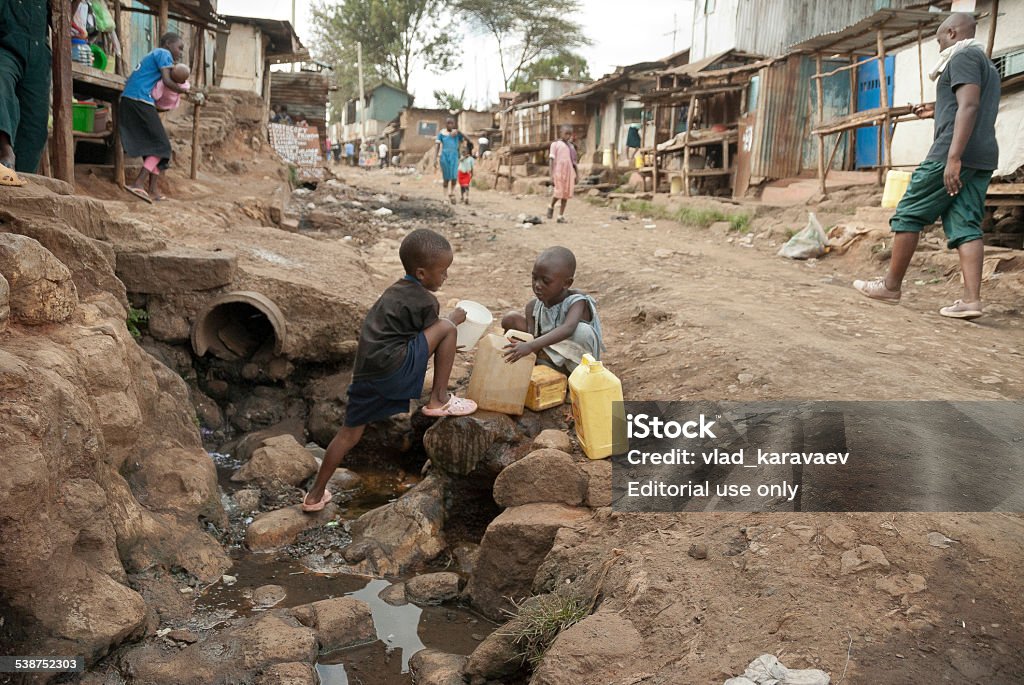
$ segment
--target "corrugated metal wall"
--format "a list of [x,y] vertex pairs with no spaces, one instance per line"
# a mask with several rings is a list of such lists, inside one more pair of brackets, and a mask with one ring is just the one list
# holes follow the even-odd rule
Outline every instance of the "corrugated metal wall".
[[322,143],[326,136],[327,122],[328,77],[326,73],[305,71],[293,72],[273,71],[271,75],[271,104],[287,105],[289,114],[296,120],[301,114],[309,124],[317,127]]
[[736,45],[738,49],[768,56],[781,55],[790,46],[813,37],[849,26],[881,9],[888,8],[902,8],[921,4],[920,0],[737,0]]

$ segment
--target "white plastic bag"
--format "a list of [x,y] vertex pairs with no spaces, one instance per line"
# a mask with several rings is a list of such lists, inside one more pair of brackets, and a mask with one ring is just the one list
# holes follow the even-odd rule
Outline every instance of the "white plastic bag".
[[819,257],[827,252],[828,238],[814,213],[809,213],[809,219],[806,227],[796,234],[779,249],[777,255],[793,259],[807,259]]

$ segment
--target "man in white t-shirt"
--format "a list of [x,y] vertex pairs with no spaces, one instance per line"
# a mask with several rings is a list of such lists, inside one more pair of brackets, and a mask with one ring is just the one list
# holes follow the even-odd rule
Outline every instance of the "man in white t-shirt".
[[378,153],[381,170],[382,169],[387,166],[389,157],[388,152],[388,147],[385,142],[381,142],[378,147]]

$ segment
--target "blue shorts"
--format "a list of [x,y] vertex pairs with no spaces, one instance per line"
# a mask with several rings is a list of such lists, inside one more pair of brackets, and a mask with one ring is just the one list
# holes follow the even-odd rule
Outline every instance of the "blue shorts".
[[430,353],[425,334],[421,332],[410,341],[403,364],[391,374],[382,378],[355,381],[348,387],[348,400],[344,425],[348,427],[354,427],[386,419],[393,415],[409,411],[409,401],[421,397]]

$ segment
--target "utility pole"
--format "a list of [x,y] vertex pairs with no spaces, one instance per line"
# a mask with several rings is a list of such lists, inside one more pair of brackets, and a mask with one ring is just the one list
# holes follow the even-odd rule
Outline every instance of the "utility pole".
[[[292,29],[297,35],[296,20],[296,0],[292,0],[291,7],[291,21]],[[296,69],[296,65],[293,61],[290,66],[290,70],[293,74]]]
[[359,98],[360,126],[361,136],[360,134],[361,143],[360,148],[365,150],[366,140],[365,90],[364,83],[361,42],[357,42],[357,62],[358,66]]

